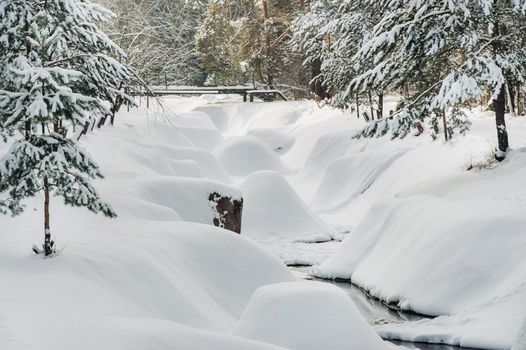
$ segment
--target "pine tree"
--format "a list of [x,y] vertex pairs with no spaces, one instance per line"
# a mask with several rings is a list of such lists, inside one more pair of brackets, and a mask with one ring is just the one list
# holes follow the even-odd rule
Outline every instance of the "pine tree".
[[[387,118],[371,122],[357,137],[381,136],[389,133],[393,137],[405,137],[413,127],[426,123],[436,130],[442,129],[447,140],[451,135],[451,130],[465,132],[471,124],[460,108],[470,103],[480,102],[488,93],[493,101],[496,117],[498,144],[496,159],[503,160],[508,146],[508,139],[504,116],[507,100],[513,100],[513,96],[506,97],[507,91],[518,91],[517,86],[524,85],[526,54],[525,40],[526,0],[506,0],[446,1],[438,0],[420,1],[406,0],[400,1],[382,0],[376,1],[354,0],[319,0],[310,7],[327,16],[332,11],[332,18],[323,27],[333,40],[323,54],[322,76],[324,84],[339,91],[332,99],[332,104],[339,107],[350,107],[359,97],[374,91],[395,91],[402,94],[403,98],[395,113]],[[300,40],[306,28],[304,24],[299,30]],[[313,48],[313,40],[302,42]],[[315,23],[312,18],[305,23]]]
[[[91,179],[103,177],[97,165],[67,134],[90,118],[105,118],[111,114],[104,101],[114,105],[129,98],[118,89],[129,76],[128,69],[112,57],[123,55],[120,49],[98,28],[96,23],[109,19],[112,13],[86,0],[45,0],[41,1],[25,0],[0,0],[0,65],[2,69],[0,81],[0,129],[4,135],[20,135],[0,161],[0,212],[17,215],[23,212],[23,200],[40,192],[44,194],[44,238],[43,252],[46,256],[52,254],[54,250],[50,227],[50,200],[52,195],[63,198],[65,204],[78,207],[85,207],[95,213],[100,212],[109,218],[117,216],[110,205],[101,200],[91,183]],[[40,252],[39,248],[34,247],[35,252]]]

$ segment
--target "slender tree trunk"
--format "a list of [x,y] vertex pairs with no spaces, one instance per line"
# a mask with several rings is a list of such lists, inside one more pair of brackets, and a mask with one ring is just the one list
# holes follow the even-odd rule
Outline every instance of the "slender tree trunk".
[[371,119],[373,120],[375,119],[374,116],[374,110],[372,98],[372,94],[371,91],[368,91],[369,104],[370,104]]
[[[506,99],[506,85],[504,81],[497,96],[498,97],[494,100],[495,110],[495,115],[497,132],[498,142],[498,149],[496,153],[496,160],[501,161],[505,159],[506,153],[509,146],[508,137],[505,121]],[[502,53],[505,49],[501,40],[494,40],[492,45],[493,53],[496,56]],[[495,20],[494,26],[493,37],[499,37],[504,30],[498,20]],[[496,1],[494,1],[496,6]]]
[[44,247],[43,245],[44,251],[44,255],[47,256],[51,255],[53,252],[53,243],[51,240],[49,207],[50,202],[49,185],[48,177],[44,177],[44,230],[45,234]]
[[[323,86],[319,80],[316,80],[315,82],[311,84],[311,92],[315,93],[320,99],[321,100],[325,100],[328,96],[327,89]],[[315,59],[311,64],[311,79],[314,79],[316,77],[320,74],[321,74],[321,69],[322,63],[320,59]]]
[[357,99],[356,103],[356,107],[357,119],[361,118],[360,117],[360,109],[359,102]]
[[498,141],[498,150],[496,156],[497,161],[501,161],[505,159],[505,154],[509,146],[508,135],[506,127],[505,118],[506,101],[505,100],[505,88],[503,85],[495,101],[494,99],[495,108],[495,112]]
[[384,94],[382,93],[378,93],[378,106],[377,117],[378,119],[382,119],[383,117],[383,112],[384,98]]
[[26,121],[25,124],[25,140],[28,141],[29,141],[31,134],[31,121]]
[[445,140],[446,143],[450,138],[448,134],[447,122],[446,118],[446,114],[445,110],[442,110],[442,115],[443,129]]

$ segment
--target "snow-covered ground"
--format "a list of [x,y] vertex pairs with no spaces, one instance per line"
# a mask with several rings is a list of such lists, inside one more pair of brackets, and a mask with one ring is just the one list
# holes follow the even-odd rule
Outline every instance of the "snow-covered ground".
[[[30,254],[30,247],[41,242],[42,198],[29,201],[26,214],[18,218],[0,217],[0,340],[0,349],[169,349],[244,349],[305,349],[329,336],[334,349],[388,348],[368,327],[350,302],[333,286],[315,287],[297,281],[273,253],[289,264],[317,265],[312,271],[319,277],[349,279],[380,298],[404,308],[440,317],[430,320],[375,326],[383,337],[493,348],[510,349],[526,316],[526,245],[525,226],[526,118],[509,117],[509,131],[513,150],[504,164],[485,167],[495,139],[494,122],[489,113],[473,111],[473,132],[446,144],[427,135],[392,141],[388,139],[354,140],[350,137],[364,122],[329,108],[320,109],[312,102],[241,103],[212,97],[204,98],[166,98],[167,111],[138,109],[118,114],[116,127],[104,127],[82,139],[82,143],[99,163],[107,179],[96,182],[101,194],[121,215],[112,221],[52,201],[52,231],[62,254],[56,258],[43,260]],[[214,191],[245,199],[242,236],[211,227],[213,216],[207,195]],[[304,330],[306,334],[283,333],[291,324]],[[350,327],[333,324],[324,334],[322,326],[334,323],[336,318]]]
[[[208,199],[210,193],[216,192],[236,198],[260,182],[257,175],[251,175],[252,180],[231,173],[226,160],[216,154],[228,156],[222,130],[215,125],[221,121],[202,112],[190,110],[207,102],[201,99],[177,99],[170,102],[169,108],[178,113],[168,119],[161,112],[142,108],[120,113],[115,127],[108,126],[87,135],[81,142],[98,162],[107,178],[95,182],[102,196],[112,204],[120,216],[111,221],[92,214],[83,209],[66,207],[57,199],[51,201],[51,229],[59,251],[58,257],[47,259],[32,254],[31,246],[42,242],[42,195],[26,202],[26,212],[19,217],[0,216],[0,350],[121,349],[174,349],[189,350],[215,349],[302,350],[305,340],[299,335],[294,339],[263,339],[235,330],[255,292],[261,287],[270,286],[279,294],[272,300],[278,311],[273,314],[274,325],[288,326],[288,289],[304,290],[309,294],[310,286],[294,285],[295,277],[281,261],[251,239],[211,226],[214,214]],[[264,152],[280,167],[271,169],[276,173],[262,173],[262,185],[279,186],[284,190],[283,199],[295,207],[295,223],[305,225],[298,228],[278,218],[270,223],[277,235],[284,226],[295,230],[298,237],[308,224],[317,225],[316,232],[305,232],[306,238],[315,234],[332,235],[332,231],[298,198],[280,173],[285,171],[284,164],[265,143],[253,136],[255,149]],[[349,336],[349,327],[338,326],[328,335],[323,328],[310,329],[310,339],[320,342],[328,341],[341,345],[333,349],[358,348],[361,343],[371,342],[384,349],[391,347],[374,332]],[[252,226],[249,217],[259,203],[271,216],[280,208],[271,206],[272,197],[254,193],[257,203],[246,203],[247,232],[260,233],[262,224],[254,214]],[[354,310],[351,300],[343,298],[335,286],[310,292],[332,308]],[[300,306],[295,310],[298,330],[311,325],[312,310]],[[318,324],[330,324],[333,313],[328,311],[317,319]],[[250,164],[238,161],[229,164],[240,169]],[[353,311],[347,318],[361,320],[359,313]],[[251,317],[257,320],[266,316],[251,312]],[[0,154],[5,153],[7,145],[0,144]],[[259,168],[265,169],[270,165],[264,162]],[[248,168],[247,175],[257,168]]]
[[[526,118],[507,116],[512,149],[507,160],[499,166],[491,162],[496,137],[493,114],[475,109],[470,113],[473,124],[472,130],[466,137],[458,136],[451,142],[433,141],[428,133],[399,140],[380,139],[354,140],[349,136],[363,125],[361,121],[329,109],[318,109],[314,103],[263,104],[244,104],[209,106],[198,109],[221,116],[224,136],[240,139],[245,135],[257,136],[279,155],[286,168],[283,174],[307,206],[326,222],[333,232],[333,239],[346,238],[341,246],[337,241],[318,244],[305,244],[291,231],[284,231],[281,236],[261,235],[255,239],[268,247],[289,264],[314,264],[314,275],[321,277],[350,279],[373,295],[401,308],[439,317],[432,320],[377,326],[377,332],[388,338],[488,348],[510,349],[526,312],[526,237],[523,230],[526,225],[526,188],[520,184],[526,176]],[[261,223],[270,221],[260,216]]]

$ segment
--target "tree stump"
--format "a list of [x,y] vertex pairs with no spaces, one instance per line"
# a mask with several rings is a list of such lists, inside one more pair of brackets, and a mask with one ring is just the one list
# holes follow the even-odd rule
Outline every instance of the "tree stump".
[[219,227],[241,234],[241,229],[243,202],[243,198],[236,199],[213,192],[209,197],[210,204],[214,212],[213,224],[217,227]]

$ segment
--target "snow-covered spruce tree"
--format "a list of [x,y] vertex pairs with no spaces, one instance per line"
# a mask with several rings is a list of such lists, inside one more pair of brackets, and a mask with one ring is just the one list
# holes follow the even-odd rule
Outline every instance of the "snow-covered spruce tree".
[[341,12],[338,9],[340,1],[322,0],[318,0],[311,3],[307,11],[306,11],[295,19],[292,24],[292,30],[291,45],[294,50],[302,53],[305,57],[303,65],[311,70],[311,80],[310,82],[311,92],[315,94],[322,100],[326,99],[329,95],[328,90],[329,85],[328,78],[331,72],[326,68],[328,65],[332,66],[331,47],[331,37],[336,33],[336,26],[339,21],[339,16]]
[[433,0],[425,1],[407,0],[394,2],[389,0],[371,1],[347,0],[359,4],[365,12],[382,13],[382,17],[363,41],[361,47],[354,56],[357,74],[346,90],[351,93],[359,93],[369,89],[382,90],[404,89],[409,92],[402,108],[391,118],[374,122],[362,131],[361,136],[382,135],[390,131],[393,136],[405,136],[411,127],[429,117],[435,126],[438,119],[446,113],[453,118],[443,124],[465,128],[470,124],[457,107],[465,103],[478,100],[489,91],[494,102],[498,139],[497,160],[503,160],[508,146],[508,140],[504,117],[507,81],[524,82],[526,49],[524,45],[526,16],[526,0],[467,0],[453,1]]
[[[304,64],[311,65],[316,62],[320,62],[320,69],[313,83],[319,83],[334,94],[330,100],[332,106],[344,109],[355,109],[357,116],[364,115],[368,120],[376,115],[381,116],[383,112],[383,92],[370,90],[362,92],[348,91],[349,84],[356,75],[356,63],[353,58],[370,31],[379,20],[381,14],[378,10],[374,11],[363,2],[342,0],[319,0],[312,2],[308,12],[296,19],[294,27],[293,47],[304,52],[307,57]],[[360,104],[371,108],[370,113],[368,108],[360,113]]]
[[34,247],[35,252],[42,252],[47,256],[54,252],[50,228],[50,195],[62,197],[65,203],[72,206],[85,207],[95,213],[100,212],[109,217],[116,217],[115,213],[109,205],[101,200],[91,182],[92,178],[103,177],[96,163],[66,134],[76,126],[82,125],[90,118],[104,118],[112,113],[102,101],[109,101],[112,105],[129,98],[118,90],[128,76],[128,69],[109,56],[122,54],[119,48],[98,29],[96,23],[108,19],[112,14],[99,6],[84,0],[0,0],[0,65],[2,69],[0,81],[0,129],[5,134],[17,134],[21,137],[14,140],[8,152],[0,160],[0,212],[18,215],[23,211],[23,200],[40,192],[44,193],[44,249]]

